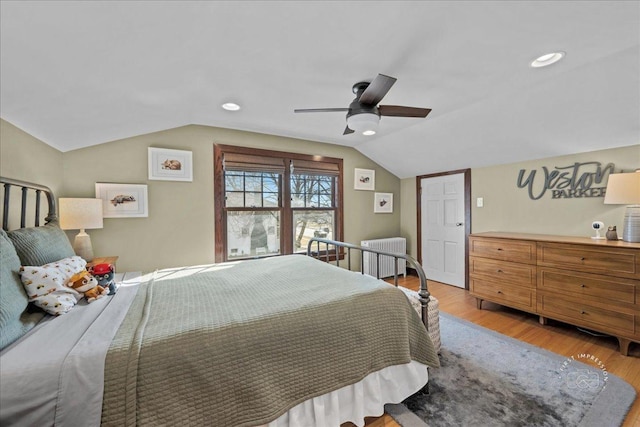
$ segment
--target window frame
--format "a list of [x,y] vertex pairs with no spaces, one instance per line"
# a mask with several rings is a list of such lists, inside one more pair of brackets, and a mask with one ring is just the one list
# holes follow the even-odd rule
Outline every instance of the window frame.
[[317,155],[312,155],[254,148],[219,144],[214,144],[214,211],[215,217],[214,242],[215,262],[223,262],[227,260],[227,244],[226,240],[227,232],[227,209],[225,205],[225,184],[223,159],[226,153],[265,157],[283,159],[285,170],[281,178],[282,186],[280,190],[282,199],[280,206],[260,208],[228,208],[234,211],[245,209],[253,211],[264,209],[280,211],[280,232],[281,254],[293,254],[294,244],[293,216],[295,211],[310,209],[315,210],[331,210],[326,208],[292,208],[291,203],[291,172],[289,168],[290,163],[297,160],[306,165],[316,164],[320,165],[333,164],[333,168],[337,167],[335,190],[334,224],[334,239],[342,241],[344,237],[343,186],[344,173],[343,166],[343,159]]

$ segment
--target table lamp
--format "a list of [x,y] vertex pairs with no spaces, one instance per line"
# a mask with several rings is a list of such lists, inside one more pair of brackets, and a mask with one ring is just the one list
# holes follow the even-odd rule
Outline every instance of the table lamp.
[[635,172],[611,174],[609,177],[605,195],[604,204],[623,204],[627,205],[624,219],[622,239],[627,242],[640,242],[640,169]]
[[90,237],[85,231],[85,229],[94,229],[103,228],[103,214],[102,199],[88,198],[59,198],[60,226],[62,230],[70,230],[79,229],[80,231],[76,236],[74,242],[73,247],[76,254],[84,259],[88,262],[94,258]]

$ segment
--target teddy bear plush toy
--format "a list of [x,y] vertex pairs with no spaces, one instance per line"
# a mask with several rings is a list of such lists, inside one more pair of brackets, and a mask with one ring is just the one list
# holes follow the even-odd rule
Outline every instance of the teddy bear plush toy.
[[108,290],[99,285],[97,279],[91,275],[88,271],[85,270],[73,275],[69,280],[66,286],[67,286],[82,294],[86,297],[88,304],[99,298],[102,298],[108,291]]
[[114,277],[115,275],[115,270],[113,265],[105,263],[101,264],[98,264],[90,267],[89,271],[97,280],[99,285],[109,290],[108,295],[112,295],[116,293],[116,286]]

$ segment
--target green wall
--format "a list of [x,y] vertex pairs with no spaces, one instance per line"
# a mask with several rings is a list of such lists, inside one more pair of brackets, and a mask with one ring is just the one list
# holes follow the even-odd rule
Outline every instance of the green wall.
[[[0,175],[7,177],[46,185],[52,189],[55,194],[60,194],[62,187],[62,153],[34,137],[26,133],[10,123],[0,119]],[[19,212],[20,196],[19,191],[14,189],[11,193],[11,203],[12,211],[9,217],[9,228],[19,228]],[[46,215],[46,208],[42,208],[41,221]],[[33,225],[33,219],[29,216],[27,225]],[[28,206],[33,206],[33,201],[30,197]]]
[[62,169],[61,169],[63,154],[59,151],[34,137],[26,133],[10,123],[0,119],[0,173],[4,176],[12,178],[40,183],[49,186],[56,194],[61,190],[62,182]]
[[[519,171],[525,169],[525,178],[532,170],[536,170],[534,197],[539,194],[543,165],[550,169],[586,162],[614,163],[616,172],[630,172],[640,167],[640,144],[625,147],[554,157],[511,164],[472,169],[471,173],[472,225],[472,232],[500,231],[578,236],[590,236],[594,234],[590,224],[597,219],[608,225],[618,225],[618,236],[622,235],[622,223],[625,207],[617,205],[604,205],[602,197],[553,199],[549,190],[539,200],[531,200],[526,188],[518,188],[517,183]],[[401,221],[401,234],[411,240],[410,254],[417,256],[416,178],[402,179],[401,186],[402,214]],[[480,208],[476,207],[476,200],[479,196],[484,199],[484,207]],[[606,180],[601,184],[593,187],[606,187]],[[587,167],[578,171],[594,170]]]
[[[343,158],[344,162],[344,213],[345,241],[356,242],[365,239],[398,235],[400,231],[400,215],[398,210],[392,214],[373,214],[373,191],[353,191],[354,168],[376,169],[376,187],[378,191],[394,193],[399,198],[400,180],[352,148],[254,133],[193,125],[134,137],[64,153],[62,157],[63,183],[61,197],[95,197],[95,182],[148,184],[149,218],[105,218],[103,229],[90,231],[95,255],[119,255],[118,270],[123,271],[137,270],[150,271],[158,268],[214,262],[214,252],[213,144],[216,143]],[[147,150],[149,146],[193,151],[194,182],[183,182],[148,180]]]
[[[401,235],[407,238],[409,254],[417,256],[417,222],[415,178],[399,179],[352,148],[282,137],[203,126],[192,125],[134,137],[63,153],[56,150],[4,120],[0,120],[0,173],[5,176],[49,185],[59,197],[95,197],[95,182],[147,184],[149,192],[149,218],[106,218],[103,229],[90,231],[96,255],[119,255],[118,270],[123,271],[137,270],[151,271],[157,268],[212,262],[214,257],[213,144],[218,143],[344,158],[344,184],[345,240],[354,244],[366,239]],[[539,200],[531,200],[525,189],[516,188],[519,169],[540,171],[543,165],[549,168],[583,162],[615,163],[616,171],[630,171],[640,167],[640,145],[631,146],[476,169],[472,169],[472,232],[494,230],[584,236],[592,235],[591,221],[600,220],[621,230],[624,206],[604,205],[601,198],[566,199],[556,200],[547,195]],[[149,146],[193,151],[194,182],[149,181],[147,169],[147,150]],[[394,214],[373,214],[373,191],[353,191],[354,168],[374,169],[376,173],[376,191],[394,193]],[[476,197],[484,197],[484,208],[475,207]]]

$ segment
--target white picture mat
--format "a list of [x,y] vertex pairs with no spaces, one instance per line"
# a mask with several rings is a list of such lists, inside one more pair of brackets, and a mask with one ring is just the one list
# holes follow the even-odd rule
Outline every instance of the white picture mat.
[[375,193],[374,198],[374,213],[393,213],[393,193]]
[[148,217],[148,194],[147,185],[133,184],[101,183],[95,183],[96,197],[102,199],[103,203],[103,218],[109,218],[134,217]]
[[148,179],[153,180],[192,181],[193,175],[192,152],[190,151],[160,148],[152,147],[148,147]]
[[355,168],[354,171],[354,190],[360,190],[375,191],[375,170]]

